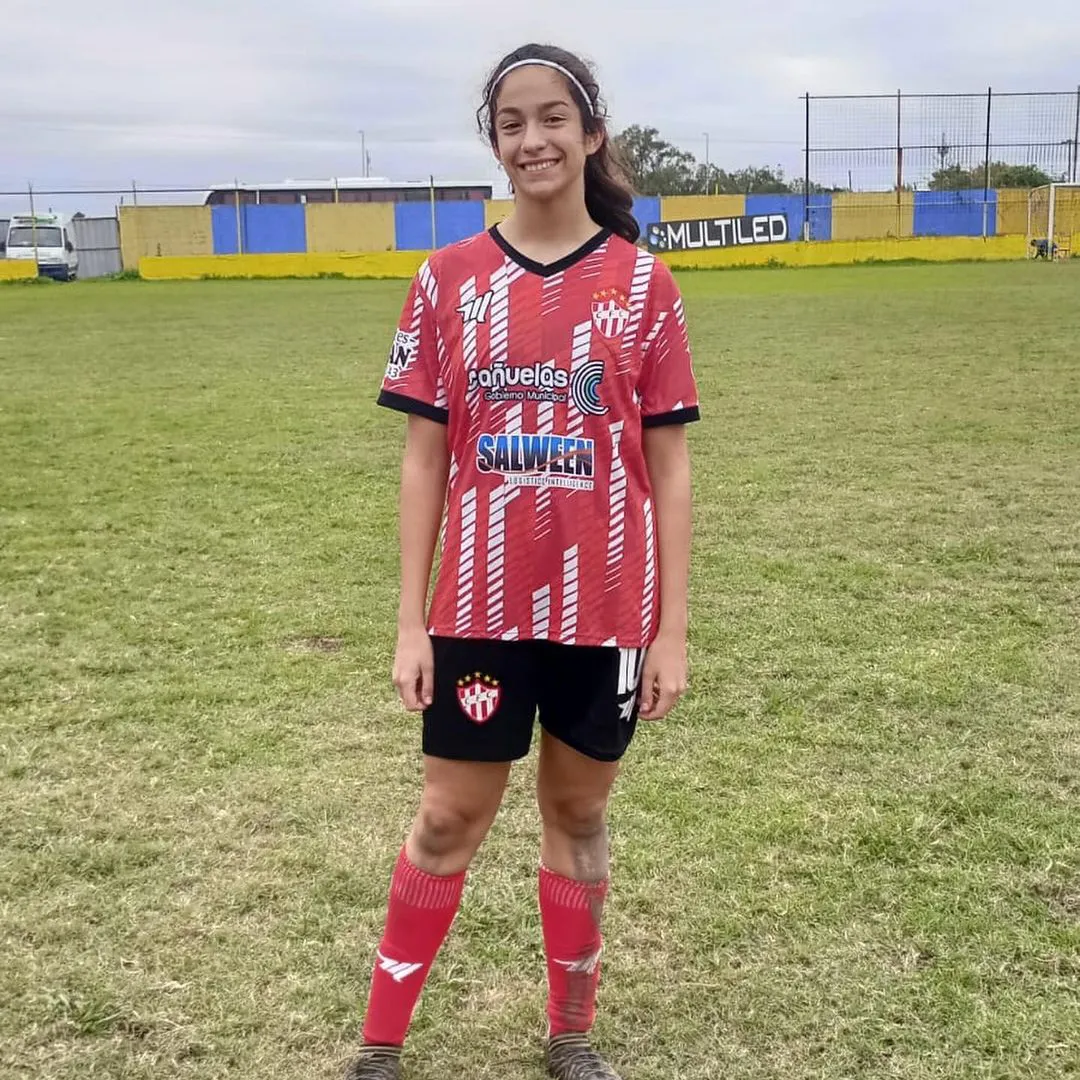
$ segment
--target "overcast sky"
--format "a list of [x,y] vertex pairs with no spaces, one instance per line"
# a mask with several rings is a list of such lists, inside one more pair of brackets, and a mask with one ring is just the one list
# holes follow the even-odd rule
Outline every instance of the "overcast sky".
[[375,176],[497,180],[490,156],[475,133],[473,116],[486,72],[504,51],[531,40],[556,41],[596,62],[615,126],[646,123],[704,160],[706,131],[711,160],[732,169],[750,163],[779,164],[800,175],[804,120],[799,95],[885,92],[1074,90],[1080,81],[1080,2],[1068,0],[1024,4],[1011,0],[889,0],[795,0],[663,3],[664,17],[652,17],[644,0],[301,0],[3,0],[3,45],[0,73],[0,191],[66,187],[207,186],[237,177],[247,181],[362,174],[361,128]]

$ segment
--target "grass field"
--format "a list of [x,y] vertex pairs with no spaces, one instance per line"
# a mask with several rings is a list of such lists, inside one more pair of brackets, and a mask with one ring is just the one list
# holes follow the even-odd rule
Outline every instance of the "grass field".
[[[612,802],[614,873],[597,1038],[629,1080],[916,1080],[1080,1077],[1080,266],[998,265],[688,274],[683,277],[706,419],[692,430],[696,491],[691,693],[670,720],[641,732]],[[372,405],[405,283],[106,283],[0,288],[0,1076],[56,1080],[312,1080],[337,1077],[358,1029],[390,868],[418,796],[418,726],[397,707],[389,681],[396,598],[395,498],[402,420]],[[544,978],[535,889],[537,827],[530,760],[516,770],[506,805],[475,865],[457,925],[425,992],[410,1044],[409,1077],[539,1080]]]

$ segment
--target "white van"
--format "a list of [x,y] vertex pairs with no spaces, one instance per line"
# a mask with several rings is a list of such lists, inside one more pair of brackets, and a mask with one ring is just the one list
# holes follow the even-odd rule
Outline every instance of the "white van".
[[76,280],[78,268],[78,255],[70,217],[64,214],[39,212],[34,214],[16,214],[10,219],[4,241],[4,256],[10,260],[37,260],[39,274],[67,281]]

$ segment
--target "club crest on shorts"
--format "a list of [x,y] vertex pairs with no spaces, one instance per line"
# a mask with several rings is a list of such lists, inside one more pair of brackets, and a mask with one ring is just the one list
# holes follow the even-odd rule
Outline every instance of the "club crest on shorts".
[[594,293],[592,300],[592,319],[594,325],[601,335],[607,338],[616,338],[622,335],[626,328],[630,313],[628,296],[620,289],[612,287]]
[[457,696],[459,705],[471,722],[478,724],[483,724],[490,720],[498,708],[501,700],[502,689],[498,681],[490,676],[479,673],[475,673],[463,677],[457,681]]

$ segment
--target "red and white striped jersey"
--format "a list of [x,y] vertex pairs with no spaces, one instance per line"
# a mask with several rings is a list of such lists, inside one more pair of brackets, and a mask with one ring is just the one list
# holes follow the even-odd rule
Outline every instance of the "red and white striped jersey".
[[659,621],[657,538],[651,486],[643,454],[643,428],[698,420],[699,404],[681,298],[669,268],[653,256],[605,229],[577,251],[554,264],[541,265],[519,254],[493,229],[430,255],[410,285],[379,395],[380,404],[447,424],[450,468],[438,571],[428,620],[429,632],[442,636],[509,640],[542,639],[567,644],[643,647],[652,641]]

